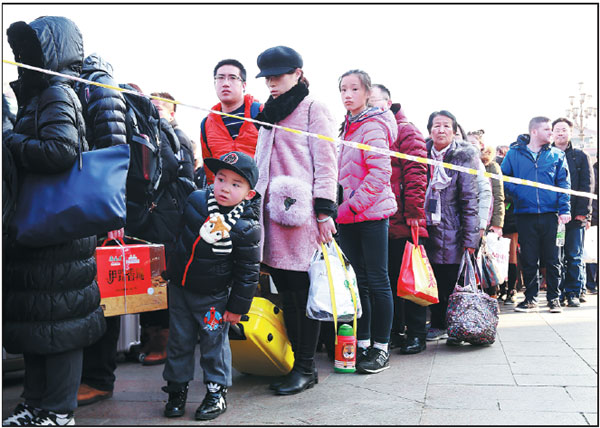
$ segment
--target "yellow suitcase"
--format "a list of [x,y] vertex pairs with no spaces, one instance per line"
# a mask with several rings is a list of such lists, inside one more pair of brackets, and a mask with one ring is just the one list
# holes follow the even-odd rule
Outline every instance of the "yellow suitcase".
[[232,364],[235,369],[243,373],[266,376],[278,376],[287,374],[292,368],[294,360],[292,349],[286,333],[282,310],[267,299],[259,297],[254,297],[251,307],[247,315],[242,316],[241,322],[235,326],[230,326],[229,337],[232,356]]

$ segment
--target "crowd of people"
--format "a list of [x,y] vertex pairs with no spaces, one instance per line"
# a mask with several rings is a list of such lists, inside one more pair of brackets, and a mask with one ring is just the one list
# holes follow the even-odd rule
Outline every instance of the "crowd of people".
[[[215,419],[227,409],[226,393],[233,383],[228,328],[247,313],[257,290],[260,271],[270,275],[281,299],[286,330],[294,355],[293,370],[268,386],[278,395],[297,394],[319,383],[315,360],[322,324],[306,316],[310,260],[319,245],[336,239],[355,270],[363,313],[358,322],[356,372],[373,375],[388,368],[392,347],[404,355],[425,351],[426,342],[445,339],[448,346],[464,345],[446,334],[446,311],[464,253],[476,254],[488,232],[511,239],[508,279],[496,289],[490,287],[485,292],[519,312],[537,311],[540,285],[545,283],[548,311],[561,312],[563,306],[578,307],[588,293],[597,294],[597,265],[582,263],[585,229],[598,224],[597,203],[587,198],[499,180],[340,145],[272,125],[328,136],[477,170],[526,179],[566,189],[597,193],[598,164],[571,143],[572,122],[566,118],[534,117],[512,145],[493,148],[484,143],[484,130],[465,133],[453,113],[442,109],[429,115],[426,138],[410,121],[384,84],[373,84],[368,73],[354,68],[340,75],[338,86],[346,113],[339,131],[328,107],[310,94],[301,54],[287,46],[276,46],[261,52],[256,61],[271,97],[263,104],[245,92],[247,76],[244,66],[234,58],[218,61],[212,73],[218,102],[212,109],[228,116],[211,113],[202,121],[198,146],[177,125],[174,97],[160,87],[149,107],[160,122],[161,177],[151,195],[131,195],[125,229],[108,232],[108,239],[129,235],[166,246],[169,309],[141,314],[143,334],[139,360],[144,364],[164,364],[165,417],[184,416],[189,382],[194,378],[194,352],[198,342],[206,395],[194,415],[197,420]],[[100,237],[92,236],[50,247],[30,248],[15,243],[9,226],[16,198],[18,176],[29,173],[50,174],[66,170],[76,162],[79,140],[87,151],[128,142],[128,104],[114,79],[111,64],[96,53],[84,58],[83,39],[75,23],[64,17],[41,17],[30,23],[14,22],[6,33],[16,61],[104,84],[99,86],[20,68],[18,80],[11,83],[19,107],[15,118],[3,102],[3,345],[10,353],[23,353],[25,361],[24,400],[2,425],[74,425],[74,408],[112,397],[120,317],[103,317],[93,252]],[[431,305],[429,325],[426,307],[396,296],[403,251],[414,230],[425,248],[437,283],[439,303]],[[567,225],[564,246],[556,246],[558,224]],[[523,287],[525,299],[517,304],[516,292]],[[125,86],[144,93],[137,85]],[[242,119],[256,119],[260,125]]]

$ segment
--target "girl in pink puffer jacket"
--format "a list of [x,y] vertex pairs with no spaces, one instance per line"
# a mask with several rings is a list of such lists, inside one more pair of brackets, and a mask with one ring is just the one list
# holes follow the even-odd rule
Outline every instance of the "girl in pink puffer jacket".
[[[358,321],[358,332],[357,371],[361,373],[377,373],[389,367],[389,354],[388,347],[393,315],[393,301],[387,269],[389,217],[397,211],[397,205],[390,183],[392,170],[390,157],[379,153],[342,146],[338,157],[339,181],[342,188],[342,202],[338,209],[338,219],[341,246],[356,273],[363,314]],[[371,84],[368,74],[359,70],[352,70],[341,76],[339,84],[342,101],[348,112],[340,138],[371,146],[388,149],[397,136],[397,126],[393,113],[374,107],[367,107]]]

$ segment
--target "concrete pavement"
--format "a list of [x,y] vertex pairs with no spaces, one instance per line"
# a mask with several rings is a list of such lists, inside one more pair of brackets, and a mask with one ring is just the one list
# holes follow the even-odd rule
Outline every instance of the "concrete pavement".
[[[392,350],[390,369],[375,375],[341,374],[333,373],[333,365],[324,353],[317,353],[319,384],[314,388],[293,396],[276,396],[267,388],[270,378],[245,375],[234,372],[233,385],[228,394],[228,411],[214,421],[202,422],[193,420],[194,411],[203,399],[205,391],[200,370],[196,368],[197,379],[190,383],[186,416],[168,420],[162,414],[167,395],[161,391],[163,366],[147,367],[128,362],[120,363],[116,373],[117,378],[113,399],[76,409],[76,425],[391,425],[598,425],[598,296],[588,296],[588,301],[579,308],[565,308],[561,314],[549,313],[545,306],[545,297],[541,295],[540,313],[516,313],[513,308],[502,305],[497,340],[492,346],[477,347],[473,346],[447,347],[444,340],[427,343],[427,350],[417,355],[400,355],[397,350]],[[3,384],[3,418],[9,415],[20,399],[22,384],[15,374],[5,377]]]

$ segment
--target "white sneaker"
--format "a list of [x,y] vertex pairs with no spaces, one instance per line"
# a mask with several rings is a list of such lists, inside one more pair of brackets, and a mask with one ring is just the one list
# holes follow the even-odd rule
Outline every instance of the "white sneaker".
[[32,425],[41,426],[71,426],[75,425],[74,414],[72,412],[65,414],[58,414],[54,412],[44,410],[40,410],[35,418],[31,422]]
[[28,426],[32,424],[32,420],[36,417],[36,410],[29,406],[24,403],[19,403],[15,408],[12,415],[2,421],[2,426]]

